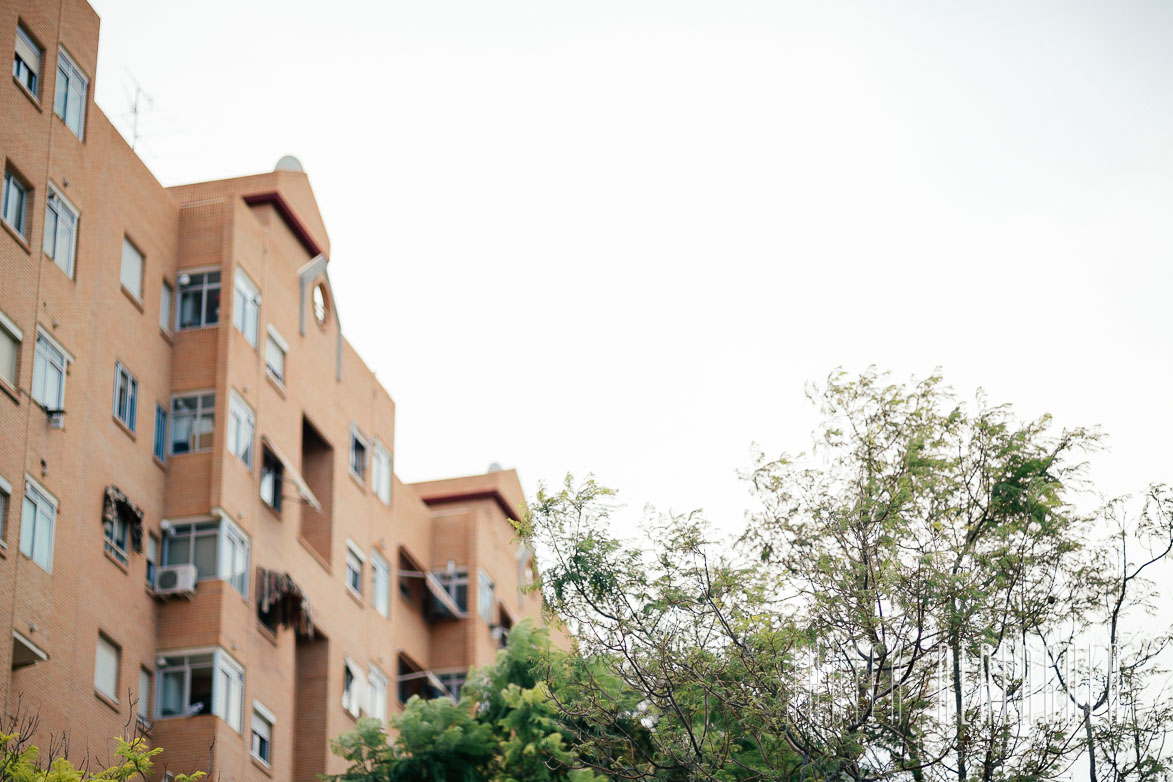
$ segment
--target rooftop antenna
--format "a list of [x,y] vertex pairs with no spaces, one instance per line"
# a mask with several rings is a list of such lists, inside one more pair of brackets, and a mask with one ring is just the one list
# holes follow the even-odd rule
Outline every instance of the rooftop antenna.
[[153,107],[153,98],[149,94],[145,92],[132,73],[128,69],[127,73],[135,88],[134,96],[131,103],[132,131],[132,151],[136,149],[137,143],[140,138],[138,131],[138,124],[140,115],[144,109],[141,102],[145,101],[148,106]]

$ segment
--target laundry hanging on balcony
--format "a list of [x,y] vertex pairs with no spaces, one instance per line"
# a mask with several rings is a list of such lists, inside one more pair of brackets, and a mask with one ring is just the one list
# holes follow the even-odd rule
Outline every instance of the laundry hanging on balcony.
[[295,630],[299,635],[312,638],[314,634],[313,612],[308,599],[293,579],[286,573],[268,570],[258,566],[257,571],[257,600],[259,614],[273,626],[279,624]]
[[137,506],[116,486],[111,485],[105,489],[102,518],[104,524],[109,524],[112,528],[121,519],[129,528],[131,544],[135,552],[141,553],[143,549],[143,520],[144,512]]

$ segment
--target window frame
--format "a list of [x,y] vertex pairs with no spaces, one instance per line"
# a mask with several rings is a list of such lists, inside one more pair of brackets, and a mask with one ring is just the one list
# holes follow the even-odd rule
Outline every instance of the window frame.
[[[59,45],[58,50],[56,87],[54,97],[54,112],[81,142],[85,140],[85,129],[90,78],[80,68],[69,54],[63,45]],[[81,84],[80,97],[76,129],[71,125],[68,117],[71,105],[70,97],[77,94],[69,90],[71,78]],[[63,76],[65,80],[65,91],[62,90],[62,80]]]
[[[243,699],[245,668],[220,647],[216,646],[193,649],[159,651],[158,658],[166,664],[157,667],[155,677],[155,719],[173,719],[194,716],[191,712],[191,676],[193,670],[209,668],[211,672],[212,686],[209,694],[210,706],[209,713],[219,717],[240,734],[243,714],[238,712],[236,726],[224,712],[231,703],[228,692],[222,699],[218,693],[223,680],[230,685],[235,682],[239,688],[239,712],[243,712]],[[183,691],[180,696],[184,706],[184,713],[163,715],[163,699],[161,691],[168,674],[183,672]],[[193,665],[191,659],[211,657],[209,664],[200,659]]]
[[[234,272],[233,326],[239,331],[254,350],[258,348],[259,336],[261,295],[259,287],[239,265]],[[251,338],[249,329],[251,326]]]
[[[120,422],[132,433],[136,433],[137,419],[138,383],[136,378],[121,361],[117,359],[114,385],[113,404],[113,415]],[[125,411],[120,411],[121,403],[120,394],[124,377],[128,381],[125,402]]]
[[4,368],[0,368],[0,383],[7,384],[13,391],[19,386],[20,364],[20,357],[23,347],[23,332],[4,312],[0,310],[0,334],[4,335],[13,342],[12,373],[11,381],[4,376]]
[[[228,583],[241,594],[243,599],[248,600],[251,553],[251,539],[231,518],[224,514],[214,516],[186,519],[179,523],[172,522],[172,531],[162,539],[162,548],[159,567],[170,567],[178,565],[191,564],[197,566],[197,581],[221,580]],[[196,544],[198,539],[214,538],[214,573],[200,573],[196,555]],[[184,557],[173,557],[172,551],[177,548],[183,537],[189,540]]]
[[[95,655],[94,684],[94,690],[115,703],[119,703],[118,694],[119,688],[122,648],[104,633],[99,632]],[[99,665],[101,658],[103,643],[105,643],[113,653],[113,682],[111,691],[107,692],[98,678],[100,670]]]
[[124,566],[128,566],[128,557],[130,531],[129,525],[121,514],[115,514],[113,520],[103,519],[104,543],[104,550]]
[[385,505],[390,506],[392,501],[393,473],[393,465],[391,452],[378,437],[375,437],[372,458],[372,486],[376,494]]
[[[146,260],[145,253],[130,239],[129,235],[124,234],[124,238],[120,263],[120,284],[123,289],[134,297],[137,302],[142,303],[144,298],[144,283],[146,276]],[[137,256],[138,269],[137,282],[134,287],[128,286],[126,275],[126,263],[128,249],[132,252],[132,257]]]
[[157,401],[155,407],[154,430],[152,446],[152,454],[159,462],[165,464],[168,453],[168,427],[170,410]]
[[[178,270],[175,289],[175,304],[173,308],[174,324],[174,331],[178,332],[219,326],[222,301],[223,272],[221,268],[213,266]],[[183,298],[185,293],[196,293],[199,299],[198,311],[199,315],[198,320],[188,325],[183,325]],[[217,300],[215,321],[208,320],[207,312],[209,296],[214,292]],[[187,285],[182,284],[178,278],[185,275],[190,279]],[[218,278],[213,282],[208,279],[212,274]],[[197,286],[193,279],[198,277],[200,281]]]
[[[34,368],[31,398],[46,410],[64,410],[65,391],[68,367],[74,360],[72,355],[62,347],[60,343],[50,335],[38,323],[37,330],[37,337],[34,350]],[[48,402],[38,396],[38,366],[43,366],[40,376],[42,381],[47,381],[43,374],[51,366],[59,371],[60,377],[60,382],[57,395],[57,405],[49,406]],[[57,355],[47,354],[42,358],[42,344],[47,351],[52,351]]]
[[[22,238],[25,242],[29,241],[30,226],[29,213],[30,203],[33,199],[34,190],[21,175],[10,166],[6,165],[4,173],[3,188],[0,199],[0,218]],[[18,220],[19,225],[15,225],[9,218],[9,207],[12,188],[20,193],[20,200]]]
[[[267,768],[272,768],[273,731],[276,723],[276,718],[272,711],[267,708],[260,701],[253,699],[253,717],[250,729],[250,756],[260,762]],[[267,727],[268,736],[261,737],[267,744],[264,754],[257,752],[257,743],[258,733],[256,729],[258,719]]]
[[483,568],[478,568],[478,601],[477,610],[479,615],[489,624],[493,624],[492,615],[495,604],[495,582],[487,571]]
[[173,331],[175,319],[176,287],[169,279],[165,278],[161,281],[159,326],[169,336]]
[[156,584],[158,571],[162,558],[162,552],[163,544],[161,538],[153,532],[147,532],[147,538],[145,556],[145,581],[147,586],[153,590]]
[[[237,457],[247,468],[251,474],[255,457],[256,425],[256,415],[251,407],[237,391],[231,389],[229,403],[229,414],[226,434],[228,451]],[[247,442],[242,442],[243,431],[246,427],[248,432]]]
[[[360,547],[352,540],[348,539],[344,573],[344,577],[347,589],[355,596],[362,599],[364,595],[362,591],[365,572],[366,556]],[[357,561],[357,568],[353,565],[352,560]],[[351,577],[352,571],[356,577]]]
[[[369,716],[378,720],[385,725],[389,716],[388,709],[388,691],[390,684],[389,676],[372,663],[369,668],[367,684],[368,700],[367,712]],[[375,708],[377,703],[380,708]]]
[[11,509],[12,499],[12,485],[0,475],[0,549],[7,549],[8,517]]
[[[263,503],[278,514],[282,513],[282,496],[284,480],[284,464],[276,454],[262,442],[261,477],[259,491]],[[272,494],[272,502],[266,495],[266,482],[269,475],[273,475],[271,484]]]
[[[59,505],[57,498],[31,476],[26,474],[24,494],[22,498],[21,532],[19,548],[22,553],[47,572],[51,573],[53,560],[56,516]],[[41,562],[36,556],[38,551],[37,544],[43,532],[41,521],[41,504],[32,497],[39,498],[51,511],[47,518],[48,534],[46,562]],[[29,526],[25,518],[26,503],[32,503],[34,509],[33,526]]]
[[[389,562],[377,549],[372,549],[371,554],[372,586],[372,603],[376,611],[385,618],[389,618],[390,609],[391,570]],[[382,584],[380,589],[380,580]]]
[[[41,70],[43,66],[45,50],[34,40],[23,24],[17,23],[17,39],[23,39],[24,43],[33,50],[33,54],[37,57],[36,68],[30,67],[29,63],[25,63],[14,41],[14,52],[13,75],[19,84],[40,102]],[[18,71],[17,60],[31,73],[31,85],[25,83]]]
[[153,672],[145,666],[140,666],[136,710],[136,717],[140,725],[145,725],[150,721],[152,712],[151,707],[151,696],[153,692]]
[[[352,423],[350,429],[350,436],[348,452],[348,473],[366,487],[366,475],[370,462],[370,440],[363,435],[356,425]],[[356,472],[354,468],[356,444],[361,445],[363,449],[363,463],[361,467],[362,472]]]
[[[171,397],[171,401],[168,446],[168,452],[172,457],[211,451],[214,447],[216,402],[214,390],[177,393]],[[181,400],[196,399],[196,405],[191,413],[186,412],[182,413],[182,418],[192,418],[192,424],[188,440],[188,450],[175,452],[176,403]],[[209,444],[205,447],[197,447],[202,437],[199,424],[206,418],[210,418]],[[205,407],[205,400],[211,397],[211,404]]]
[[[46,201],[42,248],[42,252],[50,257],[59,268],[72,280],[75,276],[76,251],[80,219],[80,210],[50,181]],[[67,214],[72,223],[68,238],[67,257],[63,263],[59,250],[62,213]],[[49,242],[50,212],[52,210],[53,242],[52,250],[47,246]]]
[[[266,373],[283,387],[285,383],[285,366],[289,350],[288,342],[284,339],[273,325],[269,324],[267,328],[267,334],[264,359],[265,363]],[[280,355],[280,369],[275,369],[270,361],[270,345],[274,346]]]

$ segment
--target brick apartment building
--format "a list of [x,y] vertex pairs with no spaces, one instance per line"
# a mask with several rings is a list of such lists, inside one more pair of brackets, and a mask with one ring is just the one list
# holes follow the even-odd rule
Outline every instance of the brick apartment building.
[[0,88],[0,280],[0,618],[11,639],[0,646],[2,715],[39,713],[39,739],[66,732],[72,757],[109,755],[110,740],[138,721],[174,771],[208,768],[226,781],[314,780],[317,773],[341,770],[327,744],[364,713],[383,719],[411,695],[456,696],[469,666],[490,662],[512,623],[541,616],[538,601],[519,590],[533,575],[532,556],[516,543],[509,521],[523,510],[523,492],[512,470],[405,486],[393,474],[395,403],[342,335],[329,277],[329,241],[306,175],[288,158],[269,174],[163,189],[92,101],[100,20],[84,0],[2,0],[0,38],[14,44],[13,78]]

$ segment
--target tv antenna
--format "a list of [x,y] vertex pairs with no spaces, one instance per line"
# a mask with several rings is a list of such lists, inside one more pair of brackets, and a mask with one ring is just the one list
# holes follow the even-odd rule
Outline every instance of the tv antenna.
[[136,149],[137,143],[140,138],[138,130],[139,120],[140,116],[144,110],[143,102],[149,107],[153,107],[153,98],[144,90],[131,72],[127,69],[127,73],[135,88],[134,95],[131,101],[131,106],[130,111],[132,122],[132,151]]

